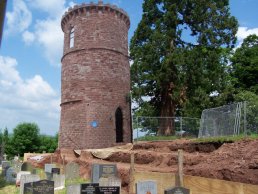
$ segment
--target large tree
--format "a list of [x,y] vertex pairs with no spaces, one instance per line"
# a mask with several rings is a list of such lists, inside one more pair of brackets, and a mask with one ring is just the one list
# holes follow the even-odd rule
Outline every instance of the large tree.
[[[224,55],[228,50],[234,46],[236,40],[235,35],[237,31],[238,24],[236,19],[230,15],[228,0],[145,0],[143,4],[143,14],[142,19],[139,24],[131,41],[130,48],[131,57],[133,64],[131,68],[133,95],[136,100],[141,106],[142,96],[148,96],[151,98],[150,102],[155,108],[161,117],[174,117],[176,112],[185,105],[185,102],[190,102],[189,99],[195,98],[196,104],[205,101],[213,91],[218,91],[221,86],[224,70],[225,60]],[[173,133],[173,125],[172,120],[167,119],[163,119],[157,132],[162,135],[169,135]]]
[[244,40],[240,48],[237,49],[233,56],[231,60],[232,62],[232,74],[234,81],[234,82],[236,89],[241,90],[246,90],[251,91],[257,94],[258,94],[258,36],[256,35],[251,35],[244,39]]

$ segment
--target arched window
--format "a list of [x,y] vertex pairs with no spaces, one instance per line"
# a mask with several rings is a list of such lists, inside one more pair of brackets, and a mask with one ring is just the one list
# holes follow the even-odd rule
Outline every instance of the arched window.
[[74,27],[72,27],[70,31],[70,48],[73,48],[74,46]]
[[115,111],[116,127],[116,141],[117,143],[122,142],[123,142],[123,116],[121,108],[117,108],[116,113]]

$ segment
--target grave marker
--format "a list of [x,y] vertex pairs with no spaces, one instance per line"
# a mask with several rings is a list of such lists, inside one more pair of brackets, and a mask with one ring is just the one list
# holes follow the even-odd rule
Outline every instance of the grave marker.
[[22,174],[21,176],[20,183],[20,194],[25,194],[23,193],[24,191],[24,184],[27,183],[33,182],[35,181],[39,181],[40,179],[39,175],[26,174]]
[[10,166],[10,162],[8,161],[2,161],[2,175],[5,176],[6,176],[6,172],[7,170]]
[[60,168],[52,168],[51,173],[54,174],[60,174]]
[[165,190],[164,194],[190,194],[190,190],[182,187],[175,187],[173,188],[172,188]]
[[77,163],[73,162],[69,163],[65,166],[66,179],[74,179],[79,178],[79,165]]
[[21,175],[27,175],[32,173],[28,171],[21,171],[17,173],[16,182],[16,186],[19,186],[20,185]]
[[53,174],[54,188],[57,189],[63,189],[65,186],[65,175]]
[[23,162],[25,163],[22,163],[21,167],[21,171],[28,171],[33,172],[33,168],[34,169],[32,165],[28,162]]
[[81,185],[77,184],[78,185],[68,185],[66,188],[67,191],[66,194],[80,194],[81,189]]
[[24,185],[24,194],[54,194],[54,182],[52,181],[45,180],[41,180],[39,181],[32,182],[26,183]]
[[96,194],[96,190],[99,185],[98,183],[87,183],[85,184],[81,184],[81,194]]
[[11,167],[7,169],[6,174],[6,181],[10,183],[15,183],[16,181],[17,174],[14,168],[12,167]]
[[150,180],[148,181],[139,181],[136,185],[136,194],[157,194],[157,183],[154,181]]
[[120,187],[96,187],[96,194],[120,194]]
[[117,175],[117,168],[115,164],[93,164],[91,174],[91,179],[92,183],[99,183],[99,179],[102,177],[106,177],[105,178],[112,176],[112,177],[116,177]]

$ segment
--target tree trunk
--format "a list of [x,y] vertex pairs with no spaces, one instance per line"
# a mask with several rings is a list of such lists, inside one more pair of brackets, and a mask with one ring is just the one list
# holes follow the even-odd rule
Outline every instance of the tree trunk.
[[176,107],[170,95],[172,91],[173,87],[173,84],[171,83],[164,87],[163,91],[161,95],[161,119],[159,124],[158,135],[164,135],[166,136],[173,135],[175,131],[174,118],[173,118],[175,115],[175,107]]

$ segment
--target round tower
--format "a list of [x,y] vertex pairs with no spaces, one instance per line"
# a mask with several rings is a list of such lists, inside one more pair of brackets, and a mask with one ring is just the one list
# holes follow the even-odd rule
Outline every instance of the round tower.
[[130,70],[128,52],[128,32],[130,25],[130,21],[126,12],[113,5],[103,4],[100,0],[98,4],[91,3],[87,4],[77,5],[69,9],[62,18],[61,24],[64,35],[64,50],[62,59],[61,86],[61,114],[59,138],[59,148],[85,149],[90,148],[103,148],[112,146],[118,143],[128,143],[132,141],[130,102]]

